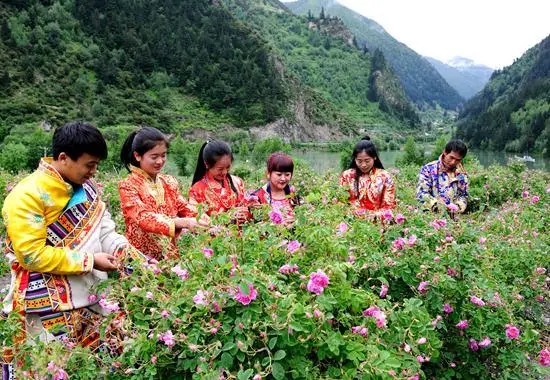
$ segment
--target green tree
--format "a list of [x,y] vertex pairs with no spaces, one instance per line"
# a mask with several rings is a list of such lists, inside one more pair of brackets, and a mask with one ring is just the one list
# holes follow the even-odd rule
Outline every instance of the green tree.
[[29,150],[26,146],[21,143],[9,143],[4,145],[0,154],[0,168],[11,172],[16,173],[26,168],[27,163],[29,154]]

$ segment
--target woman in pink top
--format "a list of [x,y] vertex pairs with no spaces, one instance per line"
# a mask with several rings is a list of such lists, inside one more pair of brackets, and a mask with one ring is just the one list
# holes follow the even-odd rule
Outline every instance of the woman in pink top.
[[270,155],[267,161],[267,172],[268,182],[259,189],[252,193],[248,201],[252,205],[255,201],[260,204],[270,204],[271,210],[281,214],[284,224],[289,225],[294,222],[294,217],[293,208],[299,203],[298,198],[295,193],[294,187],[290,185],[290,181],[293,175],[294,165],[293,161],[291,157],[281,152],[277,152]]

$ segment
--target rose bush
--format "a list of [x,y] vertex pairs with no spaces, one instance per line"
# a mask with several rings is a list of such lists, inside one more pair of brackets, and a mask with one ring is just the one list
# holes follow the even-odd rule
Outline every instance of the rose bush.
[[[150,265],[131,262],[133,273],[110,278],[97,289],[97,297],[108,313],[107,320],[121,319],[119,328],[124,334],[123,353],[115,356],[97,351],[91,361],[87,350],[58,343],[26,345],[20,351],[21,370],[29,376],[55,376],[61,369],[73,378],[179,377],[256,379],[265,378],[446,378],[467,377],[540,378],[548,374],[548,337],[543,315],[548,303],[548,205],[550,177],[545,173],[496,168],[488,170],[471,167],[472,193],[479,198],[478,211],[453,219],[447,214],[422,213],[415,207],[414,190],[418,168],[412,167],[394,171],[400,206],[382,223],[376,224],[351,215],[345,203],[346,194],[337,187],[336,173],[319,176],[301,168],[293,180],[307,202],[295,210],[296,222],[291,230],[275,222],[265,207],[254,212],[259,223],[221,227],[216,235],[183,235],[179,241],[181,259]],[[100,177],[116,220],[121,221],[117,206],[116,177]],[[6,344],[14,332],[13,318],[0,321],[0,334]],[[230,217],[221,216],[213,222],[223,226]]]

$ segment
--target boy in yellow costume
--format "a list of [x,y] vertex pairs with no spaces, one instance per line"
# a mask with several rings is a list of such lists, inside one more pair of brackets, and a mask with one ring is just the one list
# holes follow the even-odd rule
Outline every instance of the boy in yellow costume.
[[[98,304],[98,297],[92,293],[92,286],[108,276],[106,272],[117,270],[116,257],[129,247],[125,237],[115,232],[115,226],[92,178],[100,161],[107,157],[107,146],[99,130],[90,124],[75,121],[55,129],[52,142],[53,158],[42,159],[37,170],[17,184],[6,198],[2,211],[3,219],[7,230],[6,253],[11,263],[11,285],[3,306],[3,313],[15,312],[20,313],[26,322],[25,331],[28,337],[48,341],[58,339],[94,348],[100,344],[98,326],[102,319],[102,309]],[[13,365],[7,363],[10,359],[0,357],[2,363],[2,379],[11,379],[14,375]]]

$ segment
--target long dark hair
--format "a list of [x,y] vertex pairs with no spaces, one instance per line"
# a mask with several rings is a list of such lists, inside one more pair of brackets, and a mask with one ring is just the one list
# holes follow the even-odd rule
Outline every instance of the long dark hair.
[[[228,144],[222,141],[215,140],[211,141],[208,141],[203,144],[199,152],[195,171],[192,182],[193,185],[204,177],[207,172],[208,168],[213,166],[218,162],[221,157],[228,155],[231,157],[231,161],[233,161],[233,154]],[[233,182],[231,175],[228,172],[227,177],[232,190],[237,194],[238,192]]]
[[148,151],[155,147],[160,142],[164,142],[167,148],[169,147],[169,142],[167,137],[162,132],[157,129],[152,127],[144,126],[137,130],[132,132],[127,138],[124,143],[121,150],[120,155],[121,160],[128,171],[130,171],[130,165],[141,167],[134,156],[134,152],[135,152],[142,156]]
[[353,151],[349,169],[355,169],[355,188],[356,194],[359,194],[359,182],[360,170],[356,163],[356,158],[359,153],[364,152],[369,156],[374,159],[374,168],[385,169],[378,155],[376,147],[372,141],[371,141],[369,136],[364,136],[355,146]]

